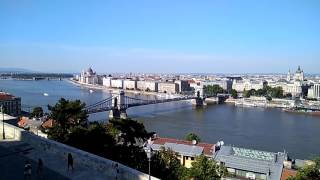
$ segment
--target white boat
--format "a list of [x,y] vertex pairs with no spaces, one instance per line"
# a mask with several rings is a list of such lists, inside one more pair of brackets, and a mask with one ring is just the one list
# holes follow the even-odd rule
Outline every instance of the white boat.
[[44,96],[49,96],[49,94],[47,93],[43,93]]
[[95,92],[93,90],[89,90],[90,94],[91,93]]

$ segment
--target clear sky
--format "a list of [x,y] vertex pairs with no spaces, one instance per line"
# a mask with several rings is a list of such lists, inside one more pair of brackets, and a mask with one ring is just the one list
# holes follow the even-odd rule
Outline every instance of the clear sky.
[[25,68],[40,71],[63,72],[77,72],[90,66],[99,72],[196,72],[219,73],[286,73],[289,69],[294,70],[300,64],[306,73],[320,73],[320,0],[167,0],[89,0],[0,0],[0,67],[14,67]]

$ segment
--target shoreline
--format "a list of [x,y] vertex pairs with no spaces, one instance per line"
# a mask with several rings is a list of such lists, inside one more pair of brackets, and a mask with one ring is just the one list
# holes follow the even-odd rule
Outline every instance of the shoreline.
[[155,92],[149,92],[136,90],[132,90],[120,89],[110,88],[100,85],[94,85],[81,83],[77,81],[71,79],[67,79],[67,81],[75,85],[80,87],[84,87],[89,89],[104,90],[109,91],[111,93],[120,93],[120,91],[124,91],[126,93],[138,95],[156,96],[180,96],[182,95],[176,94],[170,94]]

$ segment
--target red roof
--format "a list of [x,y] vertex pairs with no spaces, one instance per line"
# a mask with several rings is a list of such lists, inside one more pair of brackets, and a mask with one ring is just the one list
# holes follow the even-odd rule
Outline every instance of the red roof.
[[284,168],[282,172],[281,180],[286,180],[290,177],[295,177],[297,173],[297,171],[289,169]]
[[19,123],[18,121],[18,126],[22,128],[24,128],[28,123],[28,118],[26,117],[21,117]]
[[13,95],[7,93],[1,92],[0,93],[0,100],[11,100],[15,98]]
[[[153,144],[165,145],[163,144],[168,143],[172,143],[188,145],[193,145],[191,141],[182,140],[170,138],[162,138],[158,137],[153,140]],[[214,153],[215,148],[215,144],[203,143],[199,143],[195,145],[204,148],[204,155],[212,156]]]
[[43,123],[42,126],[43,128],[47,129],[48,128],[52,128],[53,126],[53,119],[49,119]]

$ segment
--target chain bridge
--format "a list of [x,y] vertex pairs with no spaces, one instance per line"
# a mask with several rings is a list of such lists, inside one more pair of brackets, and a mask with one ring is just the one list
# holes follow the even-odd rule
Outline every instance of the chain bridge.
[[191,100],[193,99],[197,101],[195,101],[196,106],[203,106],[203,104],[204,98],[200,97],[199,92],[197,96],[181,96],[173,98],[167,99],[163,99],[149,100],[131,97],[125,95],[124,91],[121,91],[120,94],[112,94],[112,96],[108,98],[98,102],[90,105],[85,108],[88,114],[98,113],[101,112],[110,111],[109,114],[109,118],[127,118],[127,114],[126,111],[128,108],[147,105],[164,103],[178,101]]

